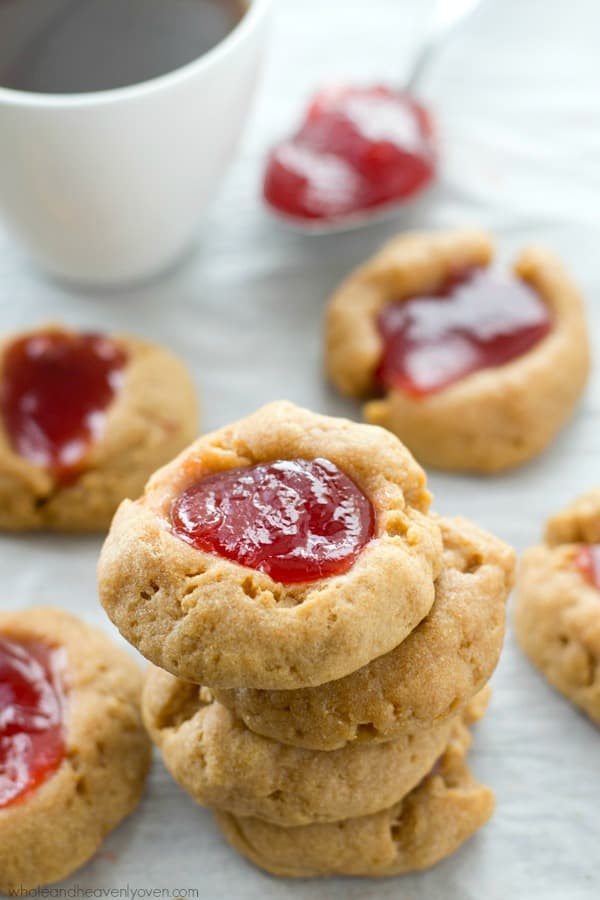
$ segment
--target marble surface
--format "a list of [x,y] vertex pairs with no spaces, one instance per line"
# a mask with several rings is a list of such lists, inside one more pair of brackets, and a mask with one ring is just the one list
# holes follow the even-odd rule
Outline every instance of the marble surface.
[[[196,251],[163,279],[132,291],[101,294],[66,288],[41,278],[0,230],[0,321],[3,331],[57,319],[90,327],[132,331],[165,342],[189,361],[201,390],[205,428],[216,427],[270,399],[285,397],[325,412],[358,415],[357,407],[339,400],[322,380],[320,324],[324,300],[343,275],[393,233],[405,227],[481,224],[496,232],[501,255],[507,259],[524,241],[544,241],[563,255],[587,295],[592,336],[600,342],[600,269],[598,262],[600,167],[600,5],[592,0],[489,0],[438,57],[421,86],[439,120],[444,150],[443,178],[427,199],[392,221],[362,232],[312,240],[283,229],[262,211],[258,196],[260,166],[267,146],[294,121],[299,106],[317,83],[339,77],[401,81],[424,25],[427,4],[413,0],[277,0],[271,47],[261,91],[241,154],[198,238]],[[253,869],[225,846],[206,811],[194,807],[157,762],[141,810],[112,835],[94,861],[60,887],[120,891],[123,898],[143,889],[164,889],[163,895],[195,896],[209,900],[326,900],[374,898],[506,900],[592,900],[600,895],[600,733],[543,682],[519,652],[509,630],[504,656],[494,680],[494,697],[488,718],[477,728],[472,761],[476,773],[496,790],[499,808],[491,823],[455,856],[428,873],[378,882],[343,880],[294,883],[274,880]],[[538,540],[544,518],[576,494],[597,483],[600,452],[600,382],[596,371],[577,417],[545,456],[514,473],[491,479],[431,474],[438,511],[469,516],[522,549]],[[0,537],[0,563],[4,585],[0,608],[57,603],[110,630],[97,604],[94,577],[98,538]]]

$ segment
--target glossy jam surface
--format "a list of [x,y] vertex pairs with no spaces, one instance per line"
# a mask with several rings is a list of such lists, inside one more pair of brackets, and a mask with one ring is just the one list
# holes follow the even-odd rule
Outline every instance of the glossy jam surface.
[[338,575],[347,571],[374,533],[375,515],[370,501],[343,471],[326,459],[291,459],[272,462],[208,475],[187,489],[174,503],[171,511],[172,527],[175,534],[198,549],[223,556],[240,564],[264,572],[280,583],[300,583]]
[[110,339],[98,334],[73,334],[57,330],[49,330],[25,337],[12,343],[5,352],[0,393],[0,405],[5,429],[16,452],[34,464],[48,469],[59,483],[69,483],[77,477],[91,444],[102,434],[106,410],[122,384],[126,353]]
[[0,635],[0,809],[19,801],[43,783],[61,764],[65,753],[64,730],[64,696],[61,674],[62,652],[37,641],[21,641]]
[[593,544],[591,545],[584,545],[580,548],[575,556],[575,565],[589,582],[595,587],[600,589],[600,544]]
[[336,220],[410,197],[425,187],[433,177],[435,169],[435,151],[432,124],[426,110],[407,95],[382,86],[366,88],[339,87],[323,91],[315,97],[300,128],[293,137],[277,146],[269,157],[264,182],[264,195],[267,203],[280,213],[301,220]]
[[376,373],[376,380],[385,388],[395,387],[415,397],[423,397],[443,389],[476,371],[506,364],[530,350],[549,333],[552,327],[552,317],[549,308],[531,287],[515,276],[478,268],[463,271],[451,279],[435,294],[411,298],[386,305],[378,317],[378,327],[383,343],[382,359]]

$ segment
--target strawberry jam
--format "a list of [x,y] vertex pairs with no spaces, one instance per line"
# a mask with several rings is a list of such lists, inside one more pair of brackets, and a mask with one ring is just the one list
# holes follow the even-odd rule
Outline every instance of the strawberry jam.
[[199,550],[221,555],[242,565],[264,572],[280,583],[306,582],[342,574],[349,569],[362,549],[373,536],[375,516],[371,503],[352,480],[333,463],[325,459],[292,459],[251,466],[208,475],[187,489],[173,504],[171,513],[173,532]]
[[574,560],[576,566],[593,587],[600,589],[600,544],[595,544],[591,545],[583,545],[578,551]]
[[73,334],[57,330],[49,330],[27,336],[12,343],[5,352],[0,397],[0,408],[6,432],[15,451],[34,464],[49,469],[58,483],[66,484],[76,480],[91,444],[102,434],[106,409],[122,384],[126,355],[122,349],[106,337],[98,334]]
[[461,272],[450,279],[437,292],[387,304],[378,317],[378,327],[383,343],[382,359],[376,373],[376,380],[385,388],[395,387],[417,398],[432,394],[445,388],[474,372],[508,363],[534,348],[552,329],[552,316],[547,306],[535,291],[521,279],[482,268],[473,268]]
[[0,809],[19,801],[42,784],[58,769],[65,755],[64,726],[64,695],[60,673],[62,652],[37,641],[22,641],[0,635]]
[[264,182],[264,196],[269,205],[284,215],[298,219],[335,220],[408,198],[420,191],[431,181],[435,170],[435,152],[432,124],[426,110],[409,96],[382,86],[366,88],[339,87],[323,91],[314,99],[298,132],[273,150],[268,161]]

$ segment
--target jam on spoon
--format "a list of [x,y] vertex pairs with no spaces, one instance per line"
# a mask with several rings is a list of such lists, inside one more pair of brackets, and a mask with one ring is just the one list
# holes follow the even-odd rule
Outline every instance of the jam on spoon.
[[53,328],[21,338],[9,345],[4,354],[2,380],[0,391],[0,410],[6,432],[15,451],[33,463],[50,470],[58,483],[67,484],[76,479],[91,445],[102,433],[107,408],[121,386],[127,357],[123,349],[105,336],[91,333],[74,334]]
[[22,799],[42,784],[58,769],[65,755],[64,722],[64,694],[60,675],[62,651],[50,647],[39,641],[23,641],[0,635],[0,810]]
[[426,110],[408,94],[382,86],[360,88],[343,86],[322,91],[315,97],[297,133],[272,151],[267,164],[263,189],[266,202],[281,214],[299,220],[333,221],[346,218],[396,202],[406,200],[422,190],[432,180],[435,169],[435,147],[432,123]]
[[595,587],[600,589],[600,544],[593,544],[591,545],[584,545],[580,547],[574,559],[575,565],[588,581]]
[[349,570],[359,553],[373,536],[375,517],[370,501],[347,475],[327,459],[290,459],[210,474],[189,487],[174,501],[171,511],[172,530],[176,535],[199,550],[216,554],[267,574],[280,583],[306,582],[342,574]]
[[457,273],[446,281],[439,291],[387,304],[378,317],[378,328],[383,344],[382,356],[375,378],[383,388],[397,388],[416,398],[430,395],[451,385],[473,372],[505,364],[528,352],[548,334],[552,327],[552,316],[548,307],[531,287],[514,275],[505,275],[483,268],[471,268]]

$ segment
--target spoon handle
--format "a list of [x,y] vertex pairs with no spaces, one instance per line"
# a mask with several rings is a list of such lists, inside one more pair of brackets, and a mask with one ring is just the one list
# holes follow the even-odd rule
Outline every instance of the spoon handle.
[[426,37],[414,61],[410,72],[405,82],[405,91],[410,92],[415,90],[430,62],[438,50],[458,25],[469,17],[481,3],[483,0],[435,0],[432,10]]

